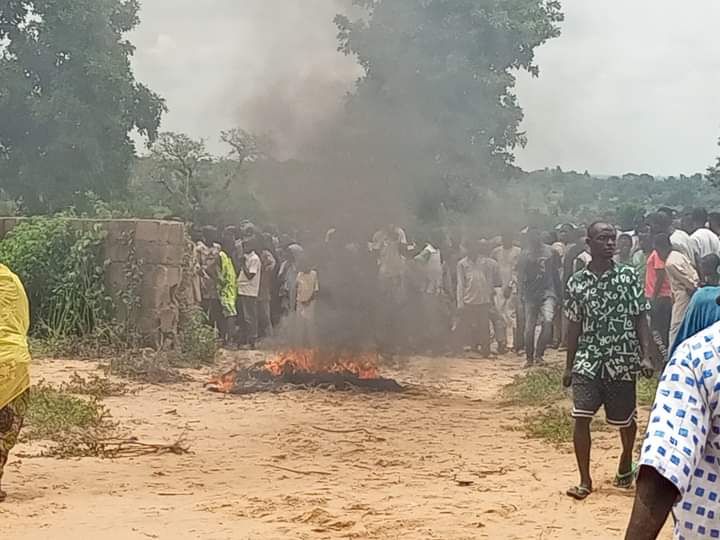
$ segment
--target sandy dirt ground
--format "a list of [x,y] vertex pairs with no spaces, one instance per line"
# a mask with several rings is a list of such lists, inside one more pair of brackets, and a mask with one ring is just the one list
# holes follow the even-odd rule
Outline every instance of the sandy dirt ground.
[[[105,400],[114,417],[126,431],[144,440],[172,442],[185,433],[193,452],[189,455],[107,460],[93,459],[61,460],[12,456],[6,474],[7,503],[0,505],[3,537],[28,540],[96,538],[105,540],[118,539],[362,539],[621,539],[632,504],[632,493],[611,487],[619,446],[615,433],[598,433],[594,440],[593,469],[597,491],[581,504],[563,494],[577,479],[572,451],[527,438],[517,429],[528,410],[503,405],[497,391],[519,371],[520,359],[510,356],[497,360],[411,358],[402,368],[387,370],[383,374],[417,386],[411,393],[397,395],[304,391],[246,396],[222,396],[202,389],[210,371],[193,373],[196,381],[172,386],[138,386],[136,394]],[[34,377],[57,383],[75,371],[86,373],[96,369],[93,363],[54,360],[36,362]],[[28,453],[33,449],[21,444],[16,453]],[[457,479],[471,479],[471,486],[458,485]],[[331,433],[322,429],[363,431]]]

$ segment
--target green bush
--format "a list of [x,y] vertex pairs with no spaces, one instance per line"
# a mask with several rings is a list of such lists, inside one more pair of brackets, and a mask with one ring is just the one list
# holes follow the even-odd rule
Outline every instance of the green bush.
[[217,349],[217,335],[215,330],[208,324],[206,315],[200,309],[192,308],[182,314],[179,330],[180,342],[180,352],[183,359],[194,365],[213,362]]
[[100,324],[110,320],[112,312],[112,302],[104,287],[104,267],[102,255],[104,232],[97,226],[87,232],[73,226],[64,217],[38,217],[21,221],[0,243],[0,262],[6,265],[20,277],[28,293],[31,306],[33,332],[56,340],[70,336],[84,336],[93,333]]
[[26,419],[27,427],[23,436],[28,439],[61,440],[71,431],[98,428],[107,422],[108,411],[96,399],[86,400],[54,388],[41,381],[39,384],[31,388],[29,408]]
[[565,397],[564,391],[562,387],[562,379],[563,369],[557,365],[545,368],[534,369],[513,378],[513,382],[505,386],[501,392],[501,397],[506,400],[515,404],[536,405],[550,404]]

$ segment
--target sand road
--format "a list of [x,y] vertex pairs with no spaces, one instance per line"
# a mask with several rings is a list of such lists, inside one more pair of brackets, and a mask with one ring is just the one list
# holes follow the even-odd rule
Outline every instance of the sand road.
[[[9,500],[0,506],[3,537],[23,540],[134,539],[232,539],[251,540],[298,539],[514,539],[561,540],[621,538],[631,509],[632,494],[610,486],[619,449],[615,433],[599,433],[594,440],[593,467],[597,492],[581,504],[567,498],[563,492],[576,481],[574,458],[569,447],[559,449],[540,441],[527,439],[517,428],[528,410],[502,405],[497,392],[517,372],[522,361],[511,356],[498,360],[412,358],[403,368],[383,373],[420,388],[406,395],[391,395],[306,391],[238,397],[209,393],[202,388],[209,372],[194,372],[195,382],[166,386],[137,386],[137,394],[105,400],[113,415],[126,431],[143,439],[171,442],[185,432],[193,451],[191,455],[108,460],[93,459],[61,460],[12,456],[5,476]],[[95,364],[75,361],[36,361],[34,376],[56,383],[76,370],[82,374],[95,370]],[[35,449],[21,444],[16,453],[30,453]],[[458,485],[457,478],[472,480],[469,486]],[[341,434],[324,430],[361,430]]]

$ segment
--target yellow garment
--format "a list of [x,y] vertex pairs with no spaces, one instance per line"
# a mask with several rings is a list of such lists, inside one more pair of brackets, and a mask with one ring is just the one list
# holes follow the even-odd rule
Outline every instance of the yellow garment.
[[30,382],[29,368],[30,356],[27,340],[27,335],[29,328],[29,304],[24,288],[18,277],[5,266],[0,263],[0,409],[2,409],[29,388]]

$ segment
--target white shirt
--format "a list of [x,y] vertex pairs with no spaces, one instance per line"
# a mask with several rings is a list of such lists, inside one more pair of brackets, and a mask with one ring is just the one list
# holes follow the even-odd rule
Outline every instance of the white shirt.
[[693,250],[693,254],[696,259],[700,259],[710,254],[720,255],[720,240],[717,235],[707,228],[698,228],[691,236]]
[[258,297],[262,267],[260,257],[254,252],[244,254],[245,260],[245,264],[249,273],[255,275],[250,280],[243,270],[239,268],[237,281],[238,289],[238,296]]
[[640,465],[652,467],[678,489],[680,496],[672,511],[676,521],[674,538],[688,540],[720,537],[720,420],[718,403],[720,399],[720,323],[716,323],[683,343],[676,351],[664,371],[660,381],[643,446]]
[[420,254],[415,257],[416,261],[423,265],[424,274],[423,291],[428,294],[441,294],[443,285],[443,271],[440,251],[432,245],[428,243]]
[[671,246],[676,250],[681,252],[691,260],[694,260],[694,251],[693,242],[690,236],[684,230],[676,229],[670,236]]

